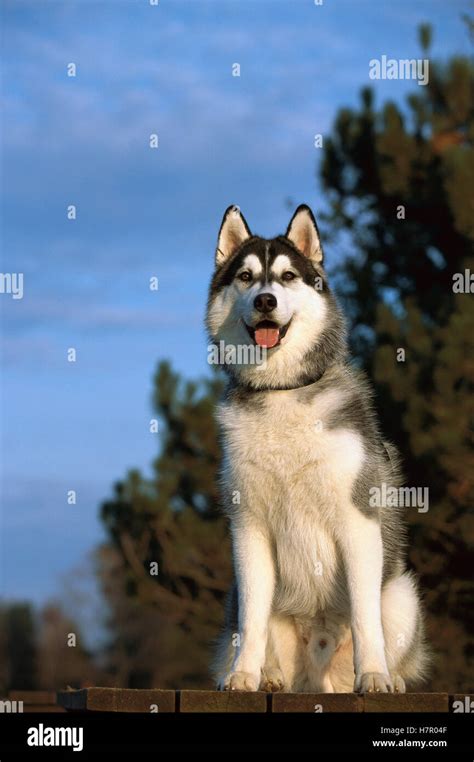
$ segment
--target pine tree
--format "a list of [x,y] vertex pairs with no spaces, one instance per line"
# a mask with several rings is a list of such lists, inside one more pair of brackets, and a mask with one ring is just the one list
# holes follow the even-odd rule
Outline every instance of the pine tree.
[[[213,408],[221,390],[222,383],[214,378],[198,382],[183,382],[164,361],[159,366],[154,382],[154,407],[158,414],[161,449],[154,466],[154,478],[146,479],[137,471],[131,472],[123,482],[116,485],[114,498],[102,504],[101,516],[113,543],[114,553],[104,547],[99,555],[99,572],[111,609],[109,624],[114,637],[109,657],[119,681],[138,683],[136,662],[141,663],[141,687],[144,683],[173,687],[209,685],[210,646],[218,631],[223,611],[223,599],[230,580],[230,552],[226,524],[218,509],[217,478],[219,447],[213,416]],[[153,652],[153,659],[142,659],[144,621],[154,617],[156,630],[154,643],[144,647]],[[127,643],[130,657],[127,663]]]
[[[469,552],[473,539],[473,525],[468,513],[474,497],[472,434],[474,369],[473,364],[474,306],[472,293],[460,293],[452,286],[461,273],[474,273],[474,218],[472,200],[474,184],[474,72],[471,60],[456,56],[445,64],[430,62],[430,84],[408,98],[407,108],[388,102],[376,111],[371,90],[363,90],[360,111],[340,110],[326,150],[320,176],[331,200],[331,211],[326,220],[333,232],[349,234],[353,251],[336,273],[339,289],[355,329],[352,335],[355,355],[374,380],[384,432],[401,447],[408,486],[429,487],[429,510],[425,514],[409,509],[411,530],[410,560],[421,575],[429,616],[429,630],[435,653],[433,689],[469,690],[472,664],[473,594]],[[426,25],[420,31],[421,44],[428,51],[432,32]]]
[[33,610],[30,603],[14,602],[9,604],[4,604],[0,609],[0,646],[2,650],[0,654],[3,658],[1,676],[4,695],[9,690],[34,690],[37,686],[37,628]]

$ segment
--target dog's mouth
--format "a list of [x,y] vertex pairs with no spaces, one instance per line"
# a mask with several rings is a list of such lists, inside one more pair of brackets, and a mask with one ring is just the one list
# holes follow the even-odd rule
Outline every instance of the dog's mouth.
[[280,326],[273,321],[268,320],[264,320],[251,327],[245,323],[245,326],[251,338],[257,345],[270,349],[278,346],[286,334],[288,330],[291,320],[284,326]]

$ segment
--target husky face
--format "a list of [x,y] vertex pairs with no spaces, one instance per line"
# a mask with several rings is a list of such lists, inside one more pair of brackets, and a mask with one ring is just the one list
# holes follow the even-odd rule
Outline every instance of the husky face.
[[264,363],[246,363],[224,366],[236,382],[256,388],[293,388],[318,379],[329,364],[345,353],[345,330],[341,315],[330,292],[322,265],[323,255],[316,222],[308,206],[300,206],[290,222],[286,234],[269,240],[252,235],[238,207],[229,207],[225,213],[219,233],[215,269],[208,300],[207,325],[212,341],[234,347],[253,346],[263,349]]

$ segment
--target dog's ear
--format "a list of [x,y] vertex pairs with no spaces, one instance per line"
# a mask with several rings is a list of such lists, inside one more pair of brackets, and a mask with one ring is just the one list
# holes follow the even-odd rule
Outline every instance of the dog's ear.
[[216,259],[215,261],[216,267],[220,267],[237,249],[244,241],[251,237],[251,232],[238,206],[233,205],[228,207],[224,214],[219,232],[216,253]]
[[317,264],[322,264],[323,258],[323,253],[318,229],[316,221],[311,210],[308,206],[303,204],[298,207],[289,224],[285,235],[297,248],[301,253],[312,261]]

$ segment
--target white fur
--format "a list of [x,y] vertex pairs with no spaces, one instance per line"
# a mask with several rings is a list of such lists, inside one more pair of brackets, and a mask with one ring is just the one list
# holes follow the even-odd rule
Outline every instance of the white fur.
[[238,269],[237,275],[246,270],[250,271],[255,278],[261,277],[262,273],[262,266],[259,258],[254,254],[248,254],[242,262],[242,266]]
[[[239,631],[243,640],[230,670],[221,676],[221,687],[256,691],[260,683],[272,684],[281,679],[287,690],[313,690],[328,692],[353,689],[355,665],[355,687],[362,690],[392,690],[391,672],[395,673],[404,651],[399,644],[401,631],[406,636],[405,651],[410,644],[417,603],[408,579],[389,586],[381,599],[382,545],[378,521],[366,517],[352,504],[351,493],[354,482],[364,465],[365,455],[361,437],[352,430],[330,429],[326,425],[332,413],[344,403],[345,394],[332,389],[315,397],[311,407],[299,400],[296,391],[274,391],[268,395],[263,409],[253,410],[227,402],[220,406],[218,416],[225,435],[224,499],[238,491],[241,503],[230,510],[236,575],[239,591]],[[383,627],[389,643],[388,660],[386,656]]]
[[289,384],[296,373],[310,345],[315,344],[324,327],[327,310],[327,304],[324,298],[313,288],[300,281],[293,285],[283,286],[277,283],[266,284],[263,288],[259,281],[249,286],[235,281],[230,285],[222,288],[212,301],[208,313],[208,324],[211,334],[224,341],[226,345],[247,345],[251,342],[244,324],[253,325],[256,321],[254,301],[257,294],[264,291],[273,293],[277,298],[278,306],[271,317],[282,326],[292,321],[287,333],[278,346],[268,351],[265,366],[243,365],[234,368],[244,382],[251,383],[257,388],[278,384],[282,378],[288,379]]
[[293,266],[289,257],[280,253],[275,259],[272,264],[271,269],[271,274],[277,277],[281,277],[284,272],[287,271],[295,272]]
[[345,513],[344,525],[337,528],[347,575],[352,613],[352,631],[354,646],[354,663],[356,676],[355,687],[360,688],[364,674],[388,675],[381,615],[381,593],[383,556],[380,526],[373,518],[367,518],[356,507],[349,505]]

